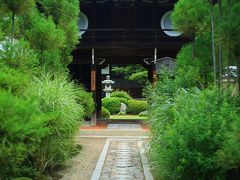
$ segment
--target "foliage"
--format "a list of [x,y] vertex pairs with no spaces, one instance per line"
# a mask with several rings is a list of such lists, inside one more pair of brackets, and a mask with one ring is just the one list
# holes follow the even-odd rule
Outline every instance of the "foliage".
[[195,44],[189,44],[183,47],[180,51],[177,56],[177,61],[176,63],[177,67],[176,78],[180,86],[185,88],[197,86],[201,88],[206,87],[210,84],[212,83],[213,76],[212,69],[212,57],[211,50],[210,37],[208,33],[202,35],[193,43]]
[[35,0],[23,0],[25,1],[19,0],[10,0],[12,1],[6,0],[0,0],[0,4],[1,4],[0,8],[0,12],[7,13],[11,12],[12,14],[12,40],[13,42],[14,35],[15,15],[20,15],[25,13],[35,5]]
[[[14,19],[16,23],[15,33],[17,38],[23,38],[29,41],[32,48],[37,51],[42,65],[46,62],[47,67],[53,64],[55,68],[66,68],[68,64],[72,61],[72,57],[71,53],[75,46],[78,42],[79,36],[77,25],[79,10],[79,0],[73,0],[70,1],[66,0],[56,1],[44,0],[38,0],[36,9],[34,0],[34,6],[32,6],[23,13],[17,14],[18,16]],[[4,31],[8,37],[9,36],[11,27],[9,27],[10,20],[12,19],[8,13],[3,13],[1,19],[3,21]],[[29,1],[24,1],[24,3]]]
[[[26,177],[18,179],[36,178],[43,173],[48,172],[59,166],[63,165],[66,160],[78,151],[73,140],[75,134],[78,130],[79,124],[84,115],[84,105],[86,115],[90,116],[91,112],[94,107],[91,94],[85,92],[82,88],[77,86],[66,77],[66,68],[71,59],[71,53],[78,41],[78,35],[77,24],[79,9],[79,0],[44,1],[38,0],[24,0],[26,1],[14,0],[8,1],[4,0],[0,0],[0,38],[1,42],[0,53],[0,122],[0,144],[0,160],[1,164],[0,175],[0,179],[9,179],[21,177]],[[56,13],[60,13],[56,20],[54,14]],[[55,5],[50,8],[50,4]],[[61,9],[57,7],[61,4]],[[55,72],[48,74],[46,72]],[[11,41],[8,39],[12,36]]]
[[47,74],[40,77],[41,78],[36,78],[31,87],[27,95],[34,98],[39,99],[40,108],[42,112],[49,116],[46,125],[50,130],[50,135],[41,141],[41,146],[38,150],[35,155],[36,166],[38,170],[42,171],[46,169],[54,169],[54,168],[64,164],[64,163],[72,154],[76,150],[74,145],[73,138],[75,134],[78,130],[79,124],[83,116],[83,108],[79,103],[78,105],[79,100],[78,91],[82,89],[77,89],[73,82],[69,81],[66,75],[62,74]]
[[[35,6],[35,1],[31,0],[28,0],[21,4],[24,7],[25,2],[33,1],[29,4],[28,2],[29,8],[24,11],[24,13],[17,14],[18,16],[14,19],[16,28],[15,33],[17,38],[23,38],[29,41],[32,48],[38,53],[38,57],[40,61],[42,66],[46,67],[48,71],[53,67],[58,70],[62,68],[66,68],[68,64],[72,61],[72,52],[78,42],[79,38],[79,34],[77,24],[79,12],[79,0],[61,0],[57,1],[47,0],[37,0],[37,9]],[[6,36],[9,36],[11,27],[9,27],[9,24],[12,19],[9,14],[4,11],[0,11],[3,13],[1,19],[3,23],[4,28],[3,29]],[[19,0],[12,0],[13,3]],[[18,3],[14,4],[18,6]],[[32,5],[34,2],[34,6]]]
[[152,153],[151,153],[157,177],[163,179],[202,179],[211,178],[209,179],[223,178],[225,175],[224,169],[220,168],[218,158],[216,154],[222,147],[224,139],[225,133],[229,131],[229,123],[239,121],[239,118],[232,103],[233,99],[229,95],[229,93],[221,94],[217,89],[208,89],[201,91],[198,89],[187,90],[181,89],[174,91],[171,90],[172,85],[175,86],[173,82],[169,84],[159,82],[159,84],[149,92],[150,111],[149,113],[150,117],[151,129],[153,135],[152,148]]
[[80,91],[78,91],[79,100],[79,104],[81,104],[84,109],[84,113],[85,117],[89,118],[91,117],[93,113],[95,108],[95,104],[92,96],[92,93],[84,91],[84,90],[82,87]]
[[228,58],[227,59],[228,63],[226,64],[232,64],[237,66],[238,72],[237,80],[238,82],[238,89],[239,91],[240,74],[240,70],[239,72],[240,66],[240,60],[239,62],[240,54],[239,50],[240,46],[240,40],[239,35],[240,29],[239,25],[240,21],[238,17],[239,16],[240,6],[240,2],[237,0],[230,0],[232,1],[223,0],[223,7],[222,9],[223,13],[222,20],[219,27],[223,35],[219,35],[218,38],[221,43],[223,48],[226,52]]
[[53,69],[58,70],[62,68],[63,66],[61,62],[61,50],[65,45],[65,41],[66,39],[64,31],[61,29],[57,28],[53,21],[51,19],[47,19],[45,18],[37,12],[33,10],[33,11],[29,13],[29,14],[25,20],[28,25],[25,30],[24,35],[26,38],[30,43],[31,47],[38,53],[38,58],[44,70],[45,67],[47,71],[49,71]]
[[107,109],[110,113],[111,115],[116,114],[120,111],[121,102],[120,98],[112,97],[108,98],[103,98],[102,101],[102,106]]
[[24,0],[26,1],[18,0],[11,0],[13,1],[5,0],[0,0],[1,7],[1,11],[6,12],[13,12],[17,15],[21,14],[25,12],[29,9],[33,7],[35,5],[35,1],[33,0]]
[[0,50],[0,60],[6,65],[14,69],[19,70],[26,73],[30,73],[29,74],[34,72],[37,70],[38,62],[36,55],[30,48],[29,43],[25,41],[22,39],[18,41],[15,40],[14,43],[11,43],[9,39],[4,39],[6,40],[2,42],[2,47]]
[[147,101],[139,100],[129,100],[128,102],[128,106],[127,113],[132,114],[138,114],[142,112],[142,111],[146,111],[148,107],[148,105]]
[[118,74],[124,74],[124,78],[129,79],[127,80],[137,81],[137,82],[142,84],[146,83],[148,79],[147,80],[148,76],[148,73],[145,68],[140,65],[128,65],[124,67],[113,67],[112,71]]
[[[239,97],[232,98],[228,88],[217,89],[211,87],[213,76],[213,69],[211,45],[222,47],[222,58],[218,59],[216,71],[225,66],[234,65],[240,66],[238,60],[240,56],[239,49],[239,25],[239,18],[240,2],[236,0],[230,1],[222,0],[222,18],[219,17],[219,5],[215,4],[213,8],[214,18],[215,36],[210,37],[210,10],[209,1],[205,0],[198,0],[193,2],[189,0],[179,0],[176,4],[172,17],[174,24],[177,29],[185,34],[194,36],[194,42],[184,47],[177,57],[177,69],[175,77],[164,74],[160,76],[159,80],[155,86],[149,88],[147,94],[150,105],[149,112],[152,133],[153,137],[152,142],[151,156],[156,174],[156,179],[239,179],[239,161],[240,157],[239,148]],[[216,57],[220,57],[219,51],[215,53]],[[217,40],[211,44],[211,38]],[[219,75],[219,79],[223,78]]]
[[17,70],[5,66],[1,66],[3,67],[0,67],[0,89],[8,91],[16,95],[19,95],[23,94],[26,89],[29,85],[29,75],[23,73]]
[[127,107],[128,105],[128,100],[124,98],[117,98],[119,99],[121,103],[124,103]]
[[34,172],[34,167],[31,167],[30,161],[32,156],[34,156],[34,152],[38,149],[42,138],[48,134],[48,128],[44,127],[45,121],[44,117],[41,114],[39,107],[37,103],[31,100],[25,100],[19,97],[14,97],[11,93],[0,90],[0,144],[1,142],[0,151],[0,162],[1,166],[0,171],[0,179],[10,179],[12,178],[30,174]]
[[223,34],[220,38],[223,43],[222,44],[226,49],[229,48],[230,48],[230,53],[239,58],[240,54],[239,51],[240,43],[240,39],[239,35],[240,29],[239,25],[240,21],[238,17],[240,9],[240,2],[237,0],[232,0],[228,6],[228,0],[223,0],[223,18],[220,26]]
[[128,100],[132,99],[132,98],[127,92],[123,91],[116,91],[112,93],[111,92],[111,97],[115,97],[122,98]]
[[229,132],[227,132],[224,138],[224,142],[222,147],[217,153],[218,162],[219,162],[221,168],[225,171],[228,178],[231,179],[239,179],[240,177],[240,154],[239,150],[240,146],[240,135],[239,137],[240,131],[240,122],[239,117],[237,120],[232,122],[231,124],[231,128]]
[[101,112],[101,117],[107,119],[111,118],[110,117],[110,113],[106,108],[102,107]]
[[64,64],[64,65],[68,65],[72,60],[71,53],[77,43],[78,43],[79,35],[77,24],[79,12],[79,0],[70,0],[72,1],[66,0],[39,0],[39,2],[42,6],[44,13],[47,17],[52,17],[56,25],[64,31],[66,36],[66,47],[65,45],[62,51],[62,60]]
[[195,0],[193,5],[192,0],[180,0],[175,6],[174,10],[172,14],[172,18],[174,26],[180,31],[188,35],[192,35],[201,33],[206,31],[210,26],[210,15],[209,17],[210,11],[210,3],[206,0]]
[[0,50],[0,71],[1,69],[0,78],[0,88],[3,89],[7,90],[11,92],[16,95],[21,95],[28,86],[29,84],[30,75],[36,74],[39,71],[37,67],[38,65],[38,61],[37,61],[35,53],[31,50],[28,43],[22,40],[13,42],[12,44],[9,40],[10,39],[5,39],[2,44],[2,48]]

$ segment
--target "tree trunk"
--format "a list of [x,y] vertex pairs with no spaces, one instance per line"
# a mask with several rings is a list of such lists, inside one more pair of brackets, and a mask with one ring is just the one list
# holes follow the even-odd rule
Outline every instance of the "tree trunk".
[[[229,61],[230,57],[230,35],[228,30],[228,40],[227,44],[228,42],[227,57],[227,83],[228,87],[230,83],[230,71],[229,67],[230,65]],[[229,19],[230,15],[230,9],[231,7],[230,6],[231,0],[228,0],[228,24],[230,21],[230,17]]]
[[213,0],[211,0],[211,28],[212,44],[212,51],[213,61],[214,77],[214,82],[215,86],[217,84],[216,77],[216,56],[215,43],[215,39],[214,24],[214,19],[213,4]]
[[[219,84],[218,82],[219,88],[221,88],[222,80],[222,48],[221,39],[222,33],[221,28],[220,26],[219,29],[219,38],[220,36],[219,45]],[[218,0],[219,12],[219,23],[221,27],[222,16],[222,7],[221,0]]]

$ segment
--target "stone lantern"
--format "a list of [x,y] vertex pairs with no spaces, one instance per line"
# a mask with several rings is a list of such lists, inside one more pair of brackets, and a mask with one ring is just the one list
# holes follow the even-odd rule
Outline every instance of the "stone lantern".
[[102,82],[105,86],[103,90],[106,94],[106,97],[110,97],[111,95],[112,90],[113,92],[112,86],[115,82],[111,80],[110,81],[110,77],[108,74],[106,77],[106,80],[102,81]]

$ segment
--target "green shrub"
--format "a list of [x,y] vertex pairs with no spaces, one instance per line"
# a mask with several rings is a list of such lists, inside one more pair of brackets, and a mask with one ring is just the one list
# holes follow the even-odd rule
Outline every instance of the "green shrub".
[[16,95],[18,94],[19,95],[23,94],[26,88],[28,87],[29,83],[30,76],[21,72],[18,70],[13,69],[6,66],[2,66],[1,68],[0,66],[0,89],[6,90],[11,92]]
[[224,170],[220,168],[217,156],[217,152],[221,149],[224,141],[224,135],[229,129],[228,124],[235,121],[239,121],[239,118],[230,100],[229,94],[222,94],[217,90],[208,89],[203,91],[196,89],[187,91],[182,89],[171,95],[164,93],[160,90],[156,88],[152,94],[150,109],[150,121],[153,138],[152,143],[152,151],[151,156],[154,165],[157,178],[162,179],[216,179],[224,177]]
[[107,119],[111,118],[110,117],[110,113],[106,108],[102,107],[101,112],[101,117]]
[[127,92],[123,91],[116,91],[112,93],[111,92],[111,97],[115,97],[122,98],[127,100],[131,100],[132,98]]
[[79,98],[79,102],[82,106],[84,109],[84,113],[86,118],[91,118],[95,108],[95,104],[92,96],[92,93],[88,92],[87,93],[84,89],[80,89],[82,90],[79,90],[78,94]]
[[48,128],[44,127],[45,119],[41,114],[38,104],[30,100],[25,100],[19,97],[15,97],[8,92],[0,91],[0,145],[0,179],[9,179],[26,175],[33,174],[35,170],[31,163],[32,156],[34,156],[34,152],[38,149],[42,138],[48,134]]
[[128,106],[127,113],[132,114],[138,114],[142,112],[142,111],[146,111],[148,107],[148,105],[147,101],[139,100],[129,100],[128,102]]
[[117,98],[119,99],[121,103],[123,103],[128,106],[128,100],[124,98]]
[[42,140],[41,146],[36,153],[34,158],[35,158],[37,169],[43,171],[46,169],[53,169],[64,164],[66,160],[70,157],[75,153],[76,149],[74,145],[73,138],[75,134],[78,130],[80,121],[83,116],[83,108],[79,103],[78,105],[79,100],[78,91],[82,89],[77,89],[73,82],[69,81],[66,75],[62,74],[56,74],[52,75],[48,74],[47,75],[43,75],[35,80],[28,92],[28,95],[32,96],[35,98],[39,99],[40,107],[43,113],[48,114],[48,120],[45,125],[50,129],[50,135]]
[[102,101],[102,106],[107,109],[110,113],[111,115],[116,114],[120,111],[121,101],[119,98],[113,97],[109,97],[111,98],[103,98]]
[[217,157],[220,167],[222,168],[226,175],[228,179],[239,179],[240,177],[240,150],[239,152],[240,146],[240,135],[239,137],[240,131],[240,119],[238,116],[235,121],[231,123],[231,127],[230,129],[225,135],[224,139],[225,139],[222,147],[217,153]]
[[1,50],[0,48],[0,60],[6,65],[12,68],[29,74],[32,73],[36,73],[37,67],[39,64],[38,59],[37,61],[36,54],[30,48],[29,44],[26,42],[22,40],[17,41],[13,43],[6,39],[2,45],[3,46]]
[[28,24],[24,32],[24,37],[30,42],[31,48],[35,50],[37,53],[37,58],[39,59],[40,63],[44,69],[46,69],[49,73],[52,69],[56,70],[60,70],[64,67],[61,61],[61,51],[64,47],[66,44],[66,34],[65,34],[63,29],[57,27],[55,23],[53,22],[52,18],[45,18],[42,13],[37,12],[37,10],[33,11],[30,11],[26,17],[25,15],[25,22],[22,22]]

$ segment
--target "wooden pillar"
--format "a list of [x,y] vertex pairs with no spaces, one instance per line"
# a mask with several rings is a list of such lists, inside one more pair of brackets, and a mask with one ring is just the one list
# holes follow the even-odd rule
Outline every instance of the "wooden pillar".
[[[96,73],[97,75],[96,71],[95,56],[95,51],[96,50],[92,49],[92,57],[91,72],[91,91],[93,94],[94,101],[96,104],[96,84],[97,86],[96,81]],[[96,126],[97,124],[97,112],[96,107],[95,105],[95,110],[91,119],[91,126]]]
[[97,119],[101,118],[101,111],[102,101],[101,103],[102,95],[101,93],[102,91],[101,73],[101,66],[98,65],[96,71],[96,115]]
[[153,68],[154,66],[152,64],[148,66],[148,79],[152,84],[154,81],[154,73]]

